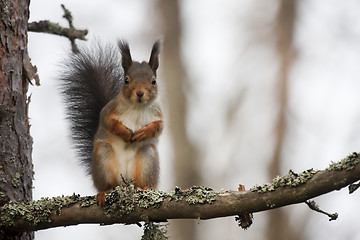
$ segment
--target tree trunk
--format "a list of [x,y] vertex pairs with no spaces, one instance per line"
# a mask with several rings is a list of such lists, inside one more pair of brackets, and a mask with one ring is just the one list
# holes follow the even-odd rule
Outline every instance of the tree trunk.
[[[28,100],[26,95],[29,82],[35,75],[36,69],[31,66],[27,51],[27,29],[29,13],[29,0],[0,0],[0,108],[0,207],[10,200],[25,201],[32,201],[32,189],[33,167],[31,158],[32,146],[32,139],[29,134],[28,111]],[[33,239],[33,232],[20,234],[5,232],[0,232],[0,239]]]
[[[197,149],[191,143],[188,137],[186,125],[187,114],[188,112],[187,101],[185,93],[185,87],[189,83],[185,69],[181,59],[180,51],[181,47],[180,41],[182,33],[181,21],[180,20],[179,1],[173,1],[159,0],[158,4],[160,13],[161,13],[165,36],[162,66],[163,78],[165,82],[167,95],[166,98],[169,111],[168,120],[168,124],[172,139],[174,156],[173,163],[174,180],[176,185],[182,188],[188,188],[194,185],[200,184],[199,162]],[[184,239],[189,240],[196,239],[196,222],[192,220],[182,220],[171,223],[172,234],[174,238],[179,240]]]
[[[279,8],[275,24],[275,30],[274,32],[277,46],[276,47],[278,54],[280,63],[278,81],[278,97],[278,103],[279,109],[277,122],[275,128],[275,148],[273,157],[268,168],[269,178],[271,179],[280,174],[281,162],[281,156],[283,148],[286,127],[285,122],[287,99],[287,83],[293,55],[293,51],[292,47],[294,27],[296,8],[296,0],[279,0]],[[295,233],[290,225],[288,213],[285,209],[277,209],[269,212],[269,217],[266,234],[268,240],[275,240],[295,239]]]

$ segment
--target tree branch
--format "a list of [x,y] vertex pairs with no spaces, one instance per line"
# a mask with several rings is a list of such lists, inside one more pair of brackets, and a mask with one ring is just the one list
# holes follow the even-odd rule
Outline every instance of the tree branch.
[[82,40],[86,40],[85,36],[87,35],[88,31],[89,30],[79,30],[74,27],[72,22],[73,18],[70,11],[62,4],[61,5],[62,9],[63,7],[64,13],[63,17],[67,20],[69,24],[69,28],[65,28],[60,26],[60,24],[51,22],[52,21],[45,20],[37,22],[32,22],[28,24],[28,31],[46,33],[53,34],[65,37],[69,39],[71,43],[73,52],[76,53],[78,52],[78,49],[75,43],[75,40],[78,39]]
[[339,162],[330,164],[329,168],[320,171],[308,170],[298,174],[291,171],[287,176],[274,178],[273,183],[254,187],[250,190],[240,192],[236,191],[216,192],[209,188],[201,187],[194,187],[184,191],[178,188],[168,193],[152,190],[141,191],[135,190],[131,187],[118,187],[106,195],[106,204],[104,208],[97,206],[94,196],[82,197],[75,195],[66,197],[48,198],[28,203],[15,202],[11,201],[0,209],[0,231],[13,231],[18,232],[31,231],[61,226],[75,225],[85,223],[96,223],[104,225],[118,223],[131,224],[143,221],[166,221],[170,219],[188,218],[199,219],[207,219],[230,216],[263,211],[292,204],[301,203],[320,195],[340,189],[360,180],[360,157],[359,153],[354,153]]
[[320,209],[318,205],[317,205],[315,201],[311,200],[305,202],[308,206],[310,209],[323,214],[327,215],[329,217],[329,221],[336,220],[338,218],[338,214],[337,213],[331,214]]

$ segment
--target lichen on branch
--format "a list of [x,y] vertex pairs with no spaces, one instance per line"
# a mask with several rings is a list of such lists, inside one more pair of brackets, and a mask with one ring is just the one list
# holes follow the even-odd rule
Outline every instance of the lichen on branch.
[[304,202],[315,197],[347,186],[360,180],[360,154],[354,153],[337,163],[332,163],[329,168],[319,171],[310,169],[298,174],[291,171],[285,177],[276,177],[273,183],[255,187],[250,191],[215,191],[210,188],[197,186],[184,190],[177,187],[169,193],[163,191],[153,190],[142,191],[134,189],[133,185],[117,187],[106,195],[104,207],[97,206],[95,196],[81,197],[75,194],[67,197],[47,198],[27,203],[10,201],[0,208],[0,231],[11,231],[20,232],[37,230],[60,226],[74,225],[84,223],[95,223],[104,225],[117,223],[132,224],[142,222],[163,222],[169,219],[189,218],[196,219],[207,219],[230,216],[241,216],[248,213],[259,212],[292,204]]
[[64,12],[63,18],[65,18],[68,22],[69,26],[68,28],[64,27],[57,23],[52,22],[48,20],[44,20],[37,22],[32,22],[28,24],[28,31],[43,33],[47,33],[62,36],[67,38],[71,41],[72,50],[75,54],[76,53],[80,52],[75,42],[76,39],[85,40],[87,39],[85,37],[89,31],[85,29],[83,30],[76,29],[73,25],[73,18],[71,13],[62,3],[61,6]]

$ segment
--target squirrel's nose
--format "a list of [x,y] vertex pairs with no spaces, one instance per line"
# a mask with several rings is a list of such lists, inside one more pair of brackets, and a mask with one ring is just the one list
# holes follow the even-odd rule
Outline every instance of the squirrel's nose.
[[137,90],[136,95],[140,98],[144,96],[144,92],[142,91],[138,91]]

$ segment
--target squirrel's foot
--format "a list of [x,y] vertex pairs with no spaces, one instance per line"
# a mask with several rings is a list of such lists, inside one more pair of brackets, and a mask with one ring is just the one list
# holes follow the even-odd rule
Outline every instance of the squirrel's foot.
[[135,188],[142,191],[145,191],[148,190],[153,188],[147,187],[137,187]]
[[109,193],[108,192],[108,189],[107,191],[103,191],[99,192],[96,196],[96,200],[97,204],[98,205],[102,207],[105,206],[105,194]]

